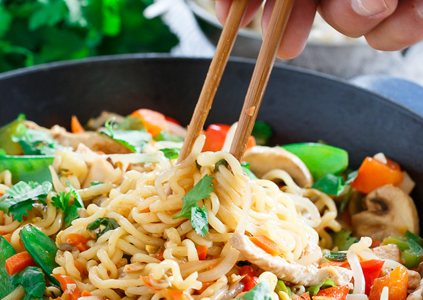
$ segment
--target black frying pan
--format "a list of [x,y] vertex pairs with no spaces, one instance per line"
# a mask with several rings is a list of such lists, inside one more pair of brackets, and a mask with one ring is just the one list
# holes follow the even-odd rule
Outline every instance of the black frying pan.
[[[1,126],[14,119],[21,112],[26,114],[27,118],[45,126],[56,124],[68,125],[74,113],[83,122],[105,110],[126,114],[142,107],[154,109],[175,118],[184,124],[188,124],[203,83],[210,61],[206,59],[175,58],[139,55],[107,57],[53,64],[15,71],[0,75],[0,120]],[[323,75],[283,66],[275,66],[257,119],[270,123],[276,133],[271,143],[278,144],[322,140],[332,145],[343,148],[350,153],[350,167],[357,168],[365,156],[381,152],[399,162],[402,167],[407,170],[417,185],[412,195],[420,212],[423,212],[423,117],[389,99]],[[255,63],[251,60],[233,59],[228,65],[208,119],[209,123],[231,123],[237,120]]]

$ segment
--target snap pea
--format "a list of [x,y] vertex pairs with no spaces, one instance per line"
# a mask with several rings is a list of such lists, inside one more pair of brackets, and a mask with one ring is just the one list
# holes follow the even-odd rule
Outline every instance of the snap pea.
[[315,181],[325,176],[326,173],[336,175],[345,170],[348,165],[348,153],[344,150],[336,147],[318,143],[299,143],[295,144],[283,145],[282,147],[288,151],[298,156],[304,163],[307,166]]
[[19,234],[22,242],[25,248],[37,264],[45,273],[54,284],[60,285],[58,281],[52,276],[52,270],[59,265],[55,261],[56,251],[57,253],[57,247],[53,240],[51,239],[41,231],[35,227],[29,224],[22,228]]
[[278,280],[277,284],[275,288],[276,293],[279,295],[279,292],[284,292],[288,295],[289,299],[292,299],[292,292],[290,288],[286,286],[284,282],[282,280]]
[[0,128],[0,148],[4,149],[5,150],[7,154],[14,155],[18,155],[23,153],[23,150],[20,144],[12,141],[12,136],[16,134],[17,134],[19,127],[23,124],[25,120],[25,116],[23,115],[19,115],[17,119],[6,125]]
[[0,299],[2,299],[11,293],[12,293],[16,286],[12,284],[12,277],[9,276],[6,270],[5,263],[6,260],[16,254],[15,250],[6,239],[2,236],[0,236],[0,288]]
[[52,181],[50,172],[48,168],[49,165],[52,165],[55,156],[41,156],[31,155],[15,156],[9,155],[1,156],[0,154],[0,172],[4,170],[9,170],[12,174],[13,183],[16,183],[20,181],[33,181],[37,182],[41,184],[45,181]]

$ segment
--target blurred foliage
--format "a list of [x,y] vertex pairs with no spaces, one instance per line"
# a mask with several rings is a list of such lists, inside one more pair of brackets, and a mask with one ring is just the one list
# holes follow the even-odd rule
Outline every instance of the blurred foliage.
[[160,17],[152,19],[146,19],[143,15],[144,8],[153,3],[153,0],[0,0],[0,72],[47,62],[62,60],[83,58],[89,56],[146,52],[167,52],[178,43],[178,39],[162,21]]

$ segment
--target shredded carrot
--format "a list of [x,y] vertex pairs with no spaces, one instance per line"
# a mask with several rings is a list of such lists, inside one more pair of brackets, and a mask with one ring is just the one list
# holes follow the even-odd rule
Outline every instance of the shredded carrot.
[[343,262],[333,261],[329,261],[324,263],[320,265],[320,268],[323,268],[331,266],[341,267],[346,268],[350,267],[350,266],[347,260]]
[[147,276],[141,276],[142,281],[151,289],[155,291],[159,291],[159,289],[155,288],[151,282],[150,278]]
[[80,261],[74,261],[74,265],[75,267],[79,272],[81,276],[82,277],[83,277],[88,274],[87,273],[83,265]]
[[200,260],[205,260],[207,255],[208,247],[203,245],[199,245],[198,247],[197,245],[197,250],[198,256]]
[[215,283],[214,281],[209,281],[211,282],[203,282],[202,285],[201,289],[197,290],[194,290],[194,294],[199,295],[203,293],[208,287]]
[[80,234],[73,233],[68,235],[67,234],[65,241],[69,244],[77,247],[80,252],[82,252],[88,250],[89,247],[87,245],[87,240],[84,236]]
[[92,294],[86,290],[84,290],[81,294],[82,297],[87,297],[92,296]]
[[154,254],[151,256],[161,261],[165,260],[164,259],[164,250],[165,252],[164,248],[162,248]]
[[276,243],[275,243],[264,235],[260,235],[260,236],[251,237],[250,240],[256,245],[262,249],[266,252],[272,255],[272,256],[276,256],[280,254],[280,252],[279,248]]
[[303,300],[311,300],[311,298],[309,292],[307,292],[302,294],[296,299]]
[[27,251],[25,251],[16,254],[6,260],[5,265],[7,273],[11,276],[25,269],[26,267],[31,266],[36,266],[36,264],[30,255]]
[[250,136],[247,143],[246,149],[249,149],[257,145],[256,142],[256,141],[254,136]]
[[53,274],[53,278],[54,276],[59,282],[61,287],[64,292],[69,294],[70,298],[69,300],[78,300],[79,297],[81,297],[81,293],[78,287],[73,279],[67,276],[58,274]]
[[144,125],[146,130],[154,137],[159,134],[162,130],[167,130],[168,128],[166,120],[164,115],[158,112],[152,110],[146,109],[139,109],[131,114],[131,116],[139,117]]
[[176,290],[168,290],[168,293],[170,297],[170,299],[175,300],[189,300],[193,298],[188,294],[188,293],[184,291],[184,292]]
[[78,119],[74,114],[71,119],[71,129],[72,133],[81,133],[85,132],[84,128],[83,128]]

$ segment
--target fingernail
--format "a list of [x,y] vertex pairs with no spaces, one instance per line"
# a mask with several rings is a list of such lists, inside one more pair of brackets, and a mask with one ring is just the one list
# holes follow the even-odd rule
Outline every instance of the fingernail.
[[367,17],[371,16],[376,15],[383,12],[388,9],[388,8],[384,0],[351,0],[352,9],[359,15],[362,16]]
[[418,15],[422,18],[423,18],[423,0],[416,0],[416,7]]

